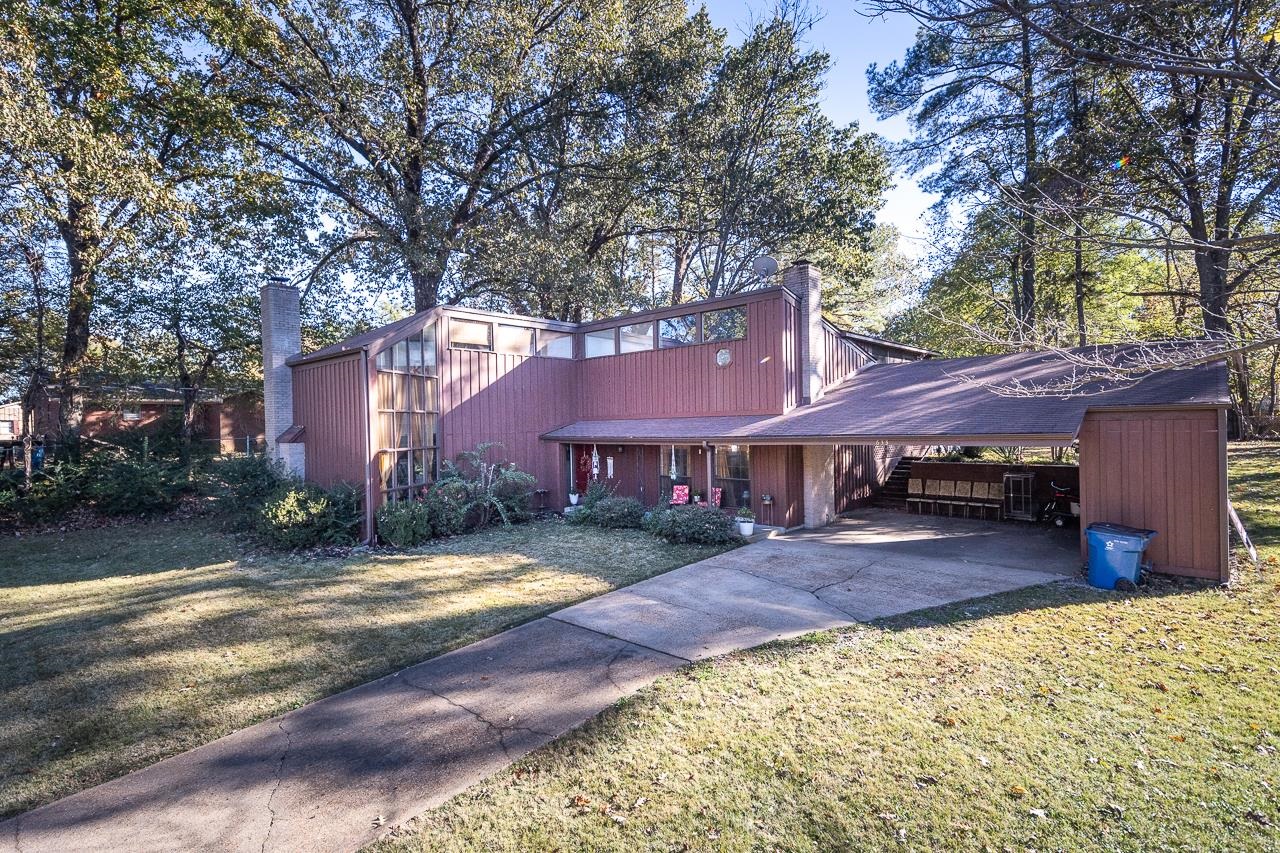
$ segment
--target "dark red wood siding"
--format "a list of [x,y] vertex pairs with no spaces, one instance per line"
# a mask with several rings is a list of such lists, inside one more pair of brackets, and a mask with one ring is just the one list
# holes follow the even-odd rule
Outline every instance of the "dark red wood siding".
[[835,457],[835,508],[837,513],[847,512],[867,503],[887,480],[897,462],[907,452],[903,446],[871,445],[837,445]]
[[304,427],[305,471],[308,480],[327,487],[343,482],[359,486],[365,483],[369,455],[367,427],[368,383],[363,367],[363,355],[355,354],[297,366],[293,370],[294,423]]
[[[803,467],[802,448],[795,445],[757,445],[750,448],[752,507],[760,523],[787,528],[795,527],[803,524]],[[761,500],[766,493],[773,497],[772,506],[765,506]]]
[[538,436],[574,420],[572,408],[575,395],[575,360],[523,356],[450,348],[441,340],[440,351],[441,410],[439,443],[441,459],[448,459],[483,442],[499,442],[504,446],[498,454],[517,463],[537,479],[537,488],[549,490],[548,507],[557,509],[567,505],[567,474],[561,466],[562,447],[558,443],[541,441]]
[[870,357],[860,348],[851,342],[841,337],[837,331],[824,323],[823,331],[824,363],[823,384],[828,386],[838,383],[871,362]]
[[1080,432],[1081,552],[1088,559],[1084,530],[1091,522],[1104,521],[1159,531],[1148,547],[1147,555],[1159,572],[1223,580],[1228,579],[1226,499],[1226,432],[1224,411],[1209,410],[1089,412]]
[[[794,378],[786,368],[794,357],[789,345],[795,322],[793,309],[783,293],[775,291],[766,297],[746,303],[748,315],[747,337],[742,340],[708,343],[580,360],[580,378],[577,419],[589,420],[614,418],[677,417],[782,413],[795,397]],[[721,347],[730,350],[732,361],[728,367],[718,367],[714,356]]]

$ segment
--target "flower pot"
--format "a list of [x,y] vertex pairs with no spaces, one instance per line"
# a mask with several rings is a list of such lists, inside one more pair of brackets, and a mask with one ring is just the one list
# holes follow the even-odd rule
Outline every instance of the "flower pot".
[[750,537],[754,532],[754,528],[755,524],[753,520],[738,520],[737,523],[739,534],[745,537]]

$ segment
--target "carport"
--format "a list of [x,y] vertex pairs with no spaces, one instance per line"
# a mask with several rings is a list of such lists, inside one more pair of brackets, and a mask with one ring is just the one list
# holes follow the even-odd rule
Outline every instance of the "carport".
[[1212,356],[1197,358],[1192,344],[1101,347],[873,366],[863,369],[815,403],[756,427],[774,437],[809,443],[822,436],[843,445],[1061,447],[1079,443],[1081,502],[1080,552],[1085,553],[1084,529],[1094,521],[1107,521],[1160,531],[1147,552],[1158,572],[1226,581],[1229,575],[1226,410],[1229,403],[1226,364]]
[[[1226,449],[1227,370],[1222,360],[1199,342],[1108,346],[866,366],[813,401],[776,416],[638,419],[577,422],[543,436],[548,439],[610,442],[701,441],[705,446],[743,444],[777,450],[787,467],[788,492],[803,510],[790,513],[788,526],[820,527],[834,519],[838,488],[860,487],[886,472],[872,469],[851,477],[837,474],[841,449],[970,446],[1068,447],[1078,442],[1081,489],[1081,555],[1085,553],[1084,529],[1095,520],[1157,530],[1147,555],[1158,572],[1226,581],[1229,575]],[[864,453],[868,467],[878,466],[889,454]]]

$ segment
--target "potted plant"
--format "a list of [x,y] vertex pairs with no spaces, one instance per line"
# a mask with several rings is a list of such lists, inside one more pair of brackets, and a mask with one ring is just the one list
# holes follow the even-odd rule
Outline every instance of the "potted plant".
[[751,509],[747,507],[742,507],[737,510],[736,519],[740,536],[749,537],[754,534],[754,520],[755,516]]
[[573,506],[577,506],[580,499],[580,495],[575,491],[570,491],[569,496],[570,504]]

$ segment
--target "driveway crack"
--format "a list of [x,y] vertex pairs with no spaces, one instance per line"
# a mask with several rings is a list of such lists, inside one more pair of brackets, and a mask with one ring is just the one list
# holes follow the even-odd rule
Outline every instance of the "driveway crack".
[[415,682],[404,676],[402,672],[396,674],[396,679],[410,687],[427,693],[441,699],[450,705],[470,715],[489,729],[497,734],[500,746],[509,761],[513,760],[505,737],[512,732],[523,731],[549,739],[554,739],[556,734],[521,725],[505,725],[492,721],[478,711],[456,700],[445,693],[430,687]]
[[14,839],[14,845],[16,853],[21,853],[22,849],[21,840],[21,822],[24,815],[20,814],[13,819]]
[[284,778],[283,767],[292,748],[292,734],[285,728],[283,718],[277,722],[279,729],[286,735],[286,743],[278,761],[275,772],[275,782],[267,800],[266,807],[270,814],[270,820],[260,850],[265,853],[273,830],[277,815],[273,805],[273,800],[281,786]]

